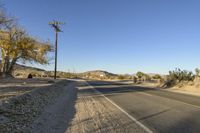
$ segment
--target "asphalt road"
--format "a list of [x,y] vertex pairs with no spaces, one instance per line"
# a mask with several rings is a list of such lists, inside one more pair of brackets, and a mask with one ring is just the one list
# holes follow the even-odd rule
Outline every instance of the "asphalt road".
[[[165,91],[158,90],[144,87],[139,87],[110,82],[88,81],[88,83],[92,86],[98,91],[102,93],[103,95],[125,111],[129,115],[135,119],[153,132],[162,133],[200,133],[200,97]],[[92,96],[98,95],[95,90],[87,89],[80,93]]]

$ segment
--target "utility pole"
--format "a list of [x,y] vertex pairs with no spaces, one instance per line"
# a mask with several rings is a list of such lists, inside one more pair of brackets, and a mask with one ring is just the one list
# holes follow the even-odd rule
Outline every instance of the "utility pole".
[[50,25],[54,28],[55,32],[55,64],[54,75],[54,79],[56,79],[57,73],[57,54],[58,40],[58,32],[62,32],[60,28],[60,25],[65,24],[63,22],[53,21],[54,22],[49,22],[49,26]]

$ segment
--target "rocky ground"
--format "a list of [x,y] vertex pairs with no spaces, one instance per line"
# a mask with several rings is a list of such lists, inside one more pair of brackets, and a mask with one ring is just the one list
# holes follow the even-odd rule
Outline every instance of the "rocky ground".
[[[64,80],[60,80],[55,83],[51,82],[48,80],[35,79],[29,80],[16,79],[14,80],[1,80],[0,85],[0,93],[2,97],[1,96],[0,103],[0,133],[15,132],[29,132],[29,128],[28,128],[35,118],[37,118],[48,104],[50,104],[54,103],[58,96],[62,94],[64,90],[63,91],[64,86],[66,86],[68,82],[69,81]],[[5,95],[9,95],[10,96],[5,96]]]

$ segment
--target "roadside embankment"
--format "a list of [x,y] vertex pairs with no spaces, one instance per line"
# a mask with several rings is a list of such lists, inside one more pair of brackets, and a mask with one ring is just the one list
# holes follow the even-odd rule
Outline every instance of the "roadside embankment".
[[67,85],[68,81],[65,80],[61,80],[49,86],[47,86],[41,87],[21,95],[10,98],[11,99],[2,100],[0,104],[0,131],[1,133],[12,132],[26,132],[26,127],[28,127],[34,119],[36,117],[41,113],[45,106],[54,102],[57,97],[63,93],[63,87]]

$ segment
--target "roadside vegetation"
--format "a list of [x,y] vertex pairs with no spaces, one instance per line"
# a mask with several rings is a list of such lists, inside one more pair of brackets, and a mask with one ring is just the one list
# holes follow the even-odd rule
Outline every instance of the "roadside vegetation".
[[151,77],[149,75],[139,71],[139,72],[136,73],[136,75],[139,81],[144,81],[151,80]]
[[132,79],[134,84],[139,84],[150,85],[159,87],[164,88],[176,87],[180,88],[184,87],[189,88],[200,88],[200,69],[198,68],[195,69],[195,73],[191,71],[186,70],[182,70],[178,68],[174,69],[176,70],[169,71],[169,74],[167,75],[151,74],[147,74],[143,72],[140,71],[135,74]]
[[163,86],[164,87],[172,87],[178,84],[183,83],[193,82],[196,76],[192,71],[182,70],[178,68],[174,69],[176,70],[170,71],[169,70],[169,75],[167,75],[167,78]]

